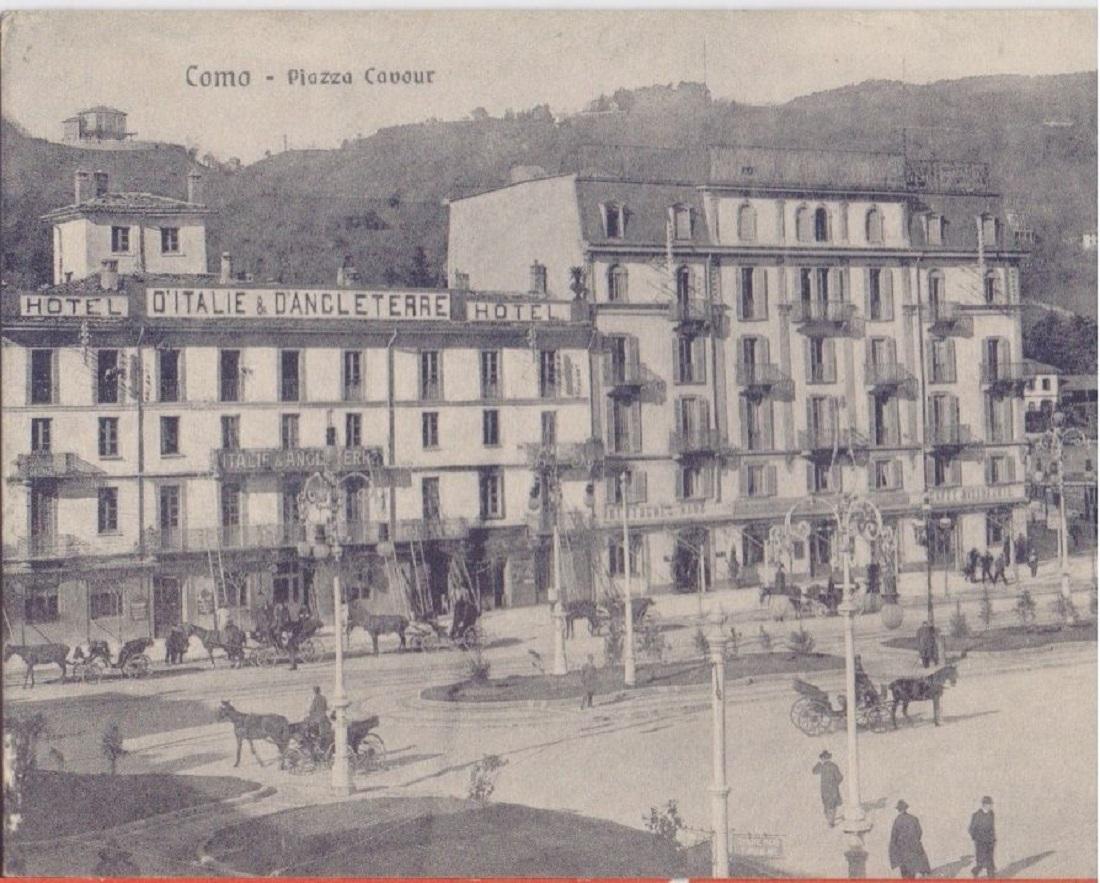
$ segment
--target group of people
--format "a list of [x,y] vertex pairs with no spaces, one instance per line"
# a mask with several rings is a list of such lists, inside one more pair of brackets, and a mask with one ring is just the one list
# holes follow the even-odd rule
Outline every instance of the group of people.
[[1000,552],[996,557],[988,548],[983,555],[977,548],[972,548],[968,554],[962,571],[969,582],[986,584],[987,580],[995,586],[999,580],[1008,586],[1007,567],[1012,563],[1028,565],[1032,578],[1037,576],[1039,560],[1037,552],[1021,534],[1015,541],[1015,548],[1007,536]]
[[297,653],[305,628],[314,618],[308,602],[304,601],[298,608],[296,617],[292,618],[288,604],[284,600],[274,604],[261,593],[262,602],[254,617],[254,634],[258,640],[268,640],[277,648],[289,651],[290,670],[296,670],[298,662]]
[[[889,847],[890,868],[898,869],[902,878],[912,878],[932,875],[931,866],[922,843],[923,834],[919,819],[908,812],[909,806],[903,798],[896,803],[897,815],[892,826]],[[975,861],[971,871],[972,876],[979,877],[984,870],[990,879],[996,875],[994,852],[996,840],[993,801],[990,796],[983,796],[979,809],[971,815],[968,832],[975,849]],[[840,788],[843,777],[830,752],[826,750],[821,752],[812,772],[820,777],[820,792],[825,816],[830,828],[836,826],[838,810],[843,804]]]

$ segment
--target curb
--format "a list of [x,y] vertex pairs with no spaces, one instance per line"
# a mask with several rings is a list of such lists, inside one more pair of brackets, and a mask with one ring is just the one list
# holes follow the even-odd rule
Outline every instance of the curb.
[[214,809],[229,808],[259,801],[275,794],[278,790],[272,786],[264,786],[231,798],[199,804],[179,810],[153,815],[111,828],[60,837],[42,838],[31,840],[21,840],[8,844],[16,848],[28,849],[44,846],[74,846],[85,845],[111,837],[142,832],[148,826],[162,824],[169,821],[181,821]]

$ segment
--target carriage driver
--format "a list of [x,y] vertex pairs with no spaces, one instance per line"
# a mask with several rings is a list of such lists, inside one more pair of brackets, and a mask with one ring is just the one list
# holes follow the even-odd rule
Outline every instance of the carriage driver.
[[319,743],[324,745],[331,727],[329,722],[327,701],[322,693],[320,686],[314,686],[312,699],[306,721],[311,737]]
[[872,705],[878,701],[878,693],[862,665],[861,655],[857,654],[854,659],[856,697],[857,705],[867,704]]

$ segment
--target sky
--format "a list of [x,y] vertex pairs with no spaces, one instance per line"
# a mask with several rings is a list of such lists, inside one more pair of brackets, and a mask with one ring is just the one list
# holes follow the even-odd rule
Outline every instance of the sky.
[[[713,95],[749,103],[779,103],[801,95],[871,79],[891,79],[917,83],[987,74],[1054,74],[1096,69],[1096,11],[1035,11],[676,11],[371,11],[275,12],[19,11],[3,17],[0,110],[34,135],[60,141],[62,120],[87,105],[106,104],[126,110],[137,138],[182,143],[247,163],[283,148],[329,147],[387,126],[430,119],[460,119],[479,106],[493,115],[546,103],[556,112],[577,112],[590,99],[618,88],[703,80],[706,45],[706,81]],[[188,68],[194,81],[205,71],[249,71],[248,87],[188,86]],[[350,72],[352,85],[290,85],[289,70]],[[364,80],[369,69],[433,72],[430,83],[387,85]]]

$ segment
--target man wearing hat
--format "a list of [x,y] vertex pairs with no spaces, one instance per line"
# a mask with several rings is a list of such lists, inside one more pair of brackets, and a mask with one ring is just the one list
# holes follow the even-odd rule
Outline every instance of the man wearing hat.
[[890,868],[898,868],[902,878],[911,878],[930,875],[931,871],[930,864],[922,844],[922,831],[918,818],[907,813],[908,805],[905,800],[899,800],[896,806],[898,813],[892,828],[889,848]]
[[813,773],[821,776],[820,785],[822,802],[826,819],[830,827],[835,827],[837,808],[843,803],[839,787],[843,777],[838,767],[831,759],[831,753],[827,750],[823,750],[819,756],[819,762],[813,767]]
[[992,797],[983,796],[980,809],[973,813],[969,827],[969,833],[975,845],[975,864],[972,870],[972,875],[977,878],[983,869],[987,871],[987,876],[991,878],[995,876],[996,872],[994,860],[994,848],[996,840]]

